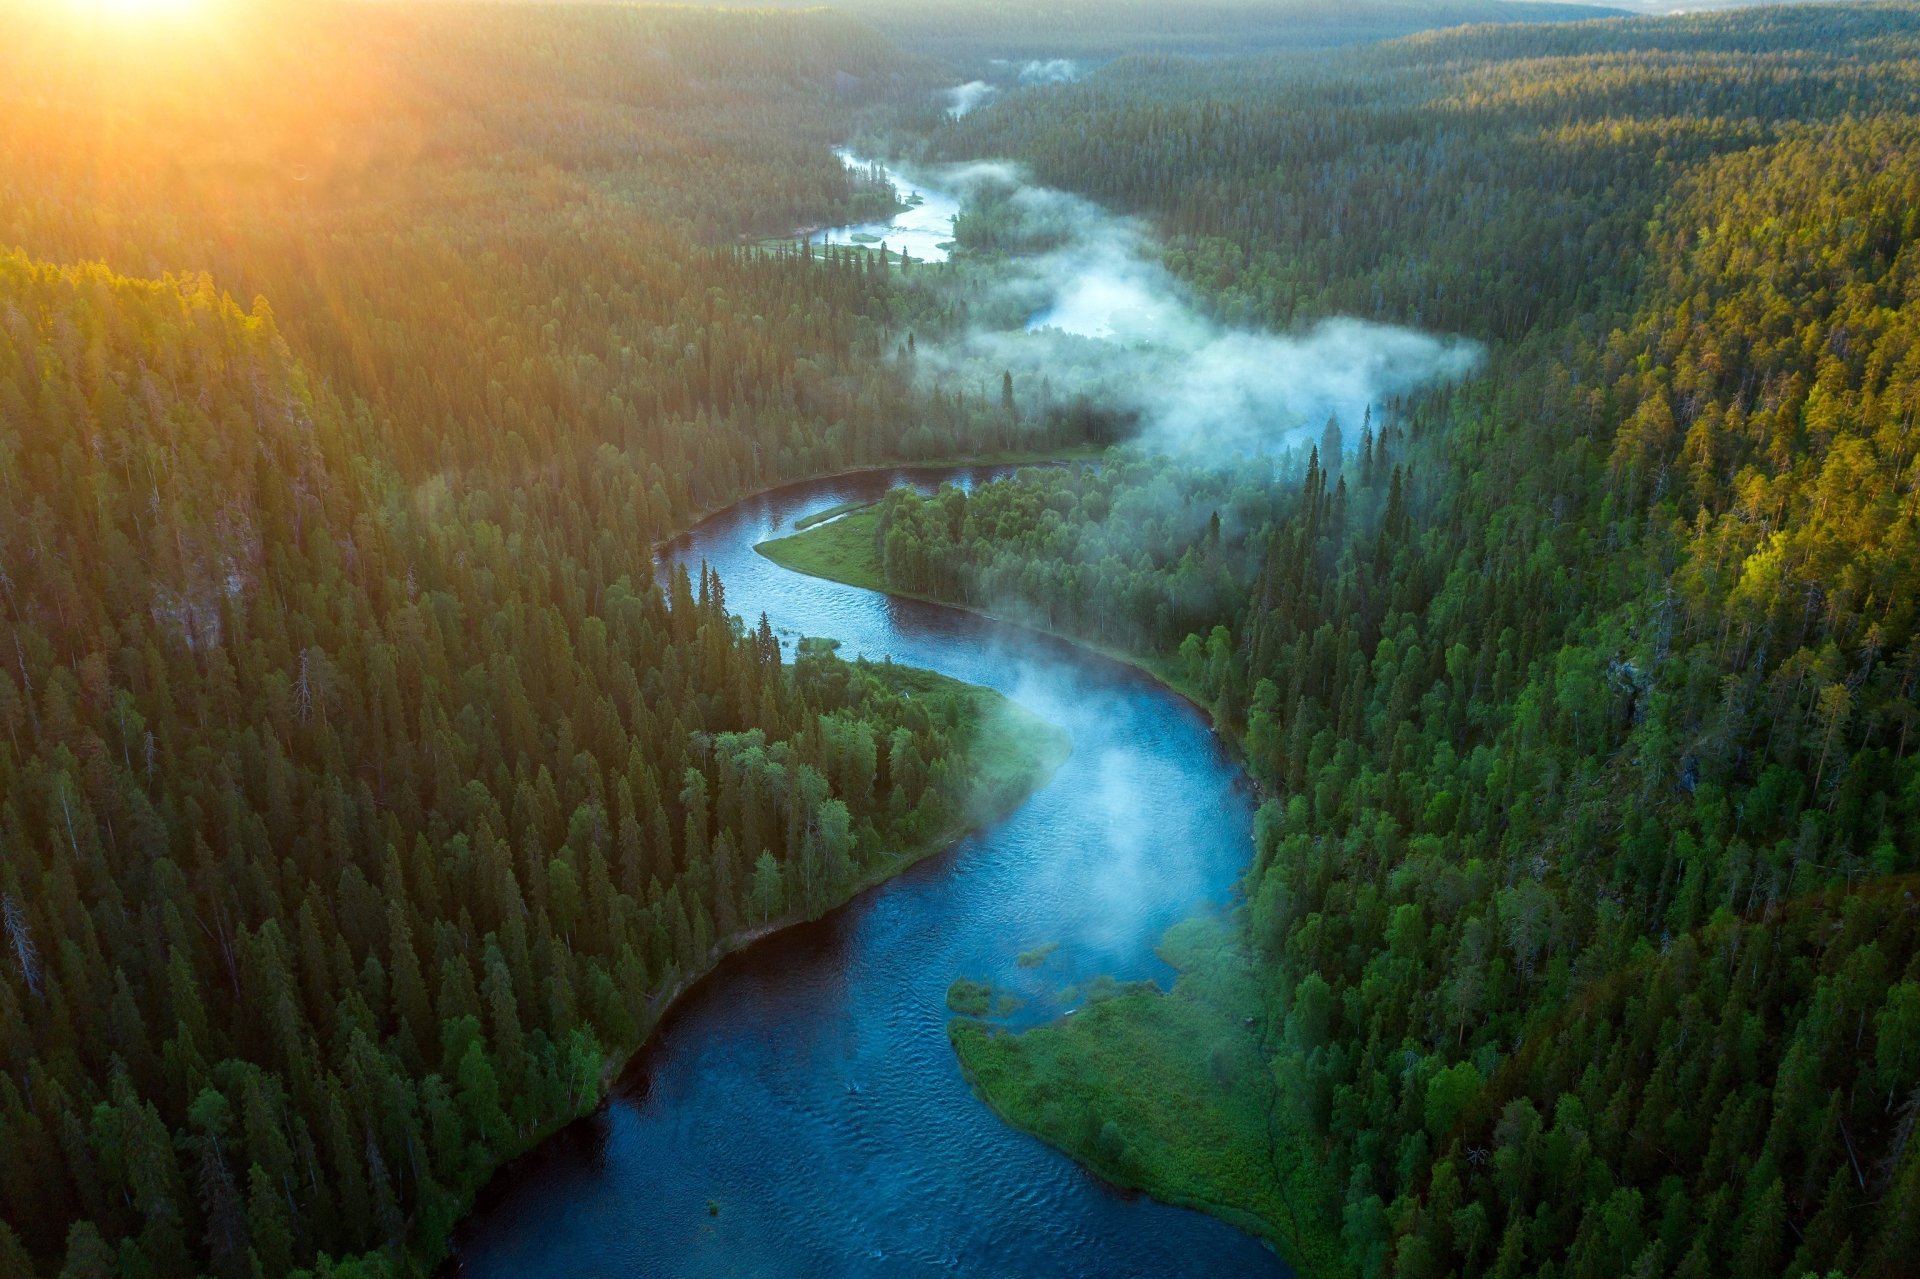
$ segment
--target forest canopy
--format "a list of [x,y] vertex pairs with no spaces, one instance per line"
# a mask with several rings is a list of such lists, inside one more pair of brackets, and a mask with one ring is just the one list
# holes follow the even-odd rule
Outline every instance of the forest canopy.
[[[0,52],[0,242],[23,246],[0,255],[0,923],[0,1274],[278,1275],[364,1252],[364,1274],[423,1267],[492,1169],[589,1105],[681,986],[770,922],[814,916],[1018,798],[1047,767],[1051,737],[985,695],[901,670],[852,666],[729,614],[722,582],[703,571],[656,580],[654,545],[700,512],[773,481],[898,455],[905,380],[870,357],[889,325],[887,278],[863,255],[807,255],[740,242],[893,208],[894,195],[842,167],[828,147],[896,93],[925,94],[924,71],[863,27],[832,15],[260,4],[223,10],[218,28],[115,41],[10,8]],[[915,438],[928,452],[972,446],[936,423]]]
[[[1293,454],[1217,465],[1120,454],[1099,468],[1037,470],[969,492],[895,493],[866,517],[803,534],[798,543],[858,537],[885,583],[1126,649],[1205,704],[1267,791],[1233,956],[1202,961],[1177,991],[1020,1036],[955,1030],[960,1056],[1002,1112],[1130,1185],[1255,1216],[1291,1256],[1367,1276],[1903,1273],[1919,1242],[1919,941],[1912,891],[1920,864],[1920,432],[1915,431],[1916,15],[1908,6],[1866,6],[1436,34],[1317,60],[1130,60],[1077,84],[1011,94],[936,135],[949,154],[1010,153],[1042,181],[1147,215],[1168,234],[1164,260],[1223,321],[1286,328],[1341,313],[1437,325],[1487,339],[1487,367],[1458,386],[1382,401],[1358,419],[1295,424]],[[1184,1129],[1130,1110],[1140,1077],[1168,1079],[1162,1109],[1194,1116]],[[1240,1115],[1231,1153],[1191,1145],[1224,1114]],[[1208,1044],[1219,1062],[1257,1051],[1262,1069],[1208,1071]],[[1216,976],[1251,963],[1256,992]]]
[[[762,928],[817,915],[1023,794],[1061,745],[981,691],[835,654],[732,613],[718,576],[656,566],[658,541],[758,488],[865,464],[1102,443],[1129,435],[1125,410],[993,377],[942,380],[918,352],[966,328],[1006,246],[977,204],[949,268],[797,245],[809,228],[891,213],[896,192],[831,149],[859,137],[932,161],[1004,157],[1032,179],[1131,217],[1194,311],[1225,330],[1295,334],[1336,315],[1467,336],[1486,350],[1469,376],[1326,420],[1268,423],[1281,448],[1223,462],[1129,450],[964,491],[904,494],[799,538],[900,591],[995,610],[1129,654],[1193,697],[1240,752],[1265,801],[1232,927],[1170,938],[1185,981],[1022,1036],[958,1029],[960,1056],[1004,1114],[1122,1182],[1233,1212],[1298,1257],[1363,1276],[1897,1275],[1920,1250],[1920,615],[1920,9],[1877,4],[1390,34],[1546,7],[1369,2],[1302,31],[1295,9],[1214,6],[865,6],[835,10],[240,3],[123,39],[11,4],[0,49],[0,1193],[0,1274],[379,1276],[424,1268],[494,1167],[591,1104],[683,985]],[[949,119],[943,93],[996,58],[1076,59],[1072,74],[1003,77],[989,105]],[[1158,1121],[1137,1124],[1114,1077],[1162,1081]]]

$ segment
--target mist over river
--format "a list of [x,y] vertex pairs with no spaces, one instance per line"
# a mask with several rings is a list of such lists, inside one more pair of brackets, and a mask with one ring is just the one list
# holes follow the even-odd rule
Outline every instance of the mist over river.
[[[1152,949],[1166,927],[1209,904],[1227,904],[1249,854],[1252,800],[1240,775],[1193,708],[1130,670],[1060,643],[956,611],[801,576],[772,564],[751,549],[807,515],[908,482],[929,492],[944,478],[970,487],[997,469],[871,473],[812,482],[754,497],[708,520],[668,548],[671,559],[718,568],[732,609],[753,622],[764,609],[790,653],[794,634],[837,637],[847,657],[890,658],[998,689],[1068,730],[1075,749],[1053,779],[1016,813],[816,923],[780,933],[734,956],[681,1000],[598,1112],[566,1129],[498,1177],[456,1239],[460,1271],[474,1279],[756,1275],[1287,1276],[1287,1267],[1261,1243],[1216,1219],[1111,1189],[1041,1142],[1006,1126],[968,1090],[946,1038],[946,987],[959,975],[991,981],[1027,1001],[1008,1023],[1025,1025],[1066,1012],[1057,992],[1099,974],[1168,981],[1172,974]],[[1018,953],[1055,942],[1059,947],[1037,968],[1018,967]]]
[[843,148],[834,152],[848,168],[863,172],[877,168],[894,187],[900,199],[909,206],[885,220],[826,228],[814,233],[809,240],[816,245],[856,246],[877,249],[883,245],[892,253],[904,252],[920,262],[943,262],[949,257],[954,236],[954,219],[962,207],[959,194],[923,182]]

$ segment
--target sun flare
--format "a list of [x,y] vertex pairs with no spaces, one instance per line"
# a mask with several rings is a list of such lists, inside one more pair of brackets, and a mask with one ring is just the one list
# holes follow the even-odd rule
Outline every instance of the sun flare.
[[68,6],[78,14],[100,20],[130,23],[151,20],[181,17],[201,7],[205,0],[67,0]]

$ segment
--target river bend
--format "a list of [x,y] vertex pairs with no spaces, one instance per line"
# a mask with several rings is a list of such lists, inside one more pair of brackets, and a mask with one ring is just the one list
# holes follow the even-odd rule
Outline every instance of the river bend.
[[[709,519],[669,547],[669,557],[720,571],[730,607],[753,623],[764,610],[790,650],[794,635],[834,636],[847,657],[890,658],[998,689],[1068,730],[1075,750],[1053,779],[1016,813],[815,923],[777,934],[730,958],[680,1000],[600,1110],[563,1131],[498,1176],[457,1238],[458,1269],[472,1279],[638,1279],[643,1276],[1287,1276],[1286,1266],[1259,1242],[1218,1220],[1111,1189],[1044,1144],[1005,1125],[968,1090],[946,1038],[945,990],[957,975],[992,981],[1026,1000],[1015,1025],[1060,1015],[1059,991],[1100,973],[1167,981],[1172,974],[1152,949],[1165,928],[1198,909],[1226,902],[1249,854],[1252,802],[1238,771],[1193,709],[1146,678],[1085,651],[958,611],[806,577],[778,567],[752,550],[808,514],[909,482],[927,491],[943,479],[970,486],[997,470],[877,472],[811,482],[753,497]],[[1039,968],[1019,968],[1016,954],[1052,942],[1059,947]]]

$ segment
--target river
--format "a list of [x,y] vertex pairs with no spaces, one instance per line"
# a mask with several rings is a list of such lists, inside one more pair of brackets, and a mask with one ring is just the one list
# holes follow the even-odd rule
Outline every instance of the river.
[[[460,1271],[473,1279],[627,1279],[642,1276],[1288,1276],[1287,1267],[1262,1244],[1219,1220],[1108,1187],[1048,1146],[1003,1124],[966,1086],[945,1036],[947,985],[959,975],[991,981],[1025,999],[1014,1026],[1061,1015],[1060,991],[1101,973],[1166,982],[1172,974],[1152,949],[1165,928],[1210,903],[1226,904],[1249,855],[1252,800],[1241,775],[1195,710],[1142,675],[1071,646],[961,612],[806,577],[777,567],[751,549],[809,514],[908,482],[928,492],[943,478],[971,486],[997,470],[866,472],[756,496],[707,520],[668,548],[670,557],[719,569],[731,607],[753,622],[763,609],[780,632],[839,638],[843,654],[906,662],[1000,690],[1068,730],[1075,750],[1049,783],[1015,814],[820,920],[773,936],[733,956],[681,999],[602,1107],[499,1175],[455,1240]],[[1037,968],[1018,967],[1017,953],[1054,942],[1059,947]]]
[[834,152],[848,168],[863,171],[878,169],[908,206],[889,218],[871,222],[826,228],[811,235],[810,242],[821,245],[854,245],[877,249],[883,245],[892,253],[905,252],[919,262],[937,263],[948,260],[954,237],[954,219],[962,207],[959,194],[922,183],[898,170],[840,147]]

